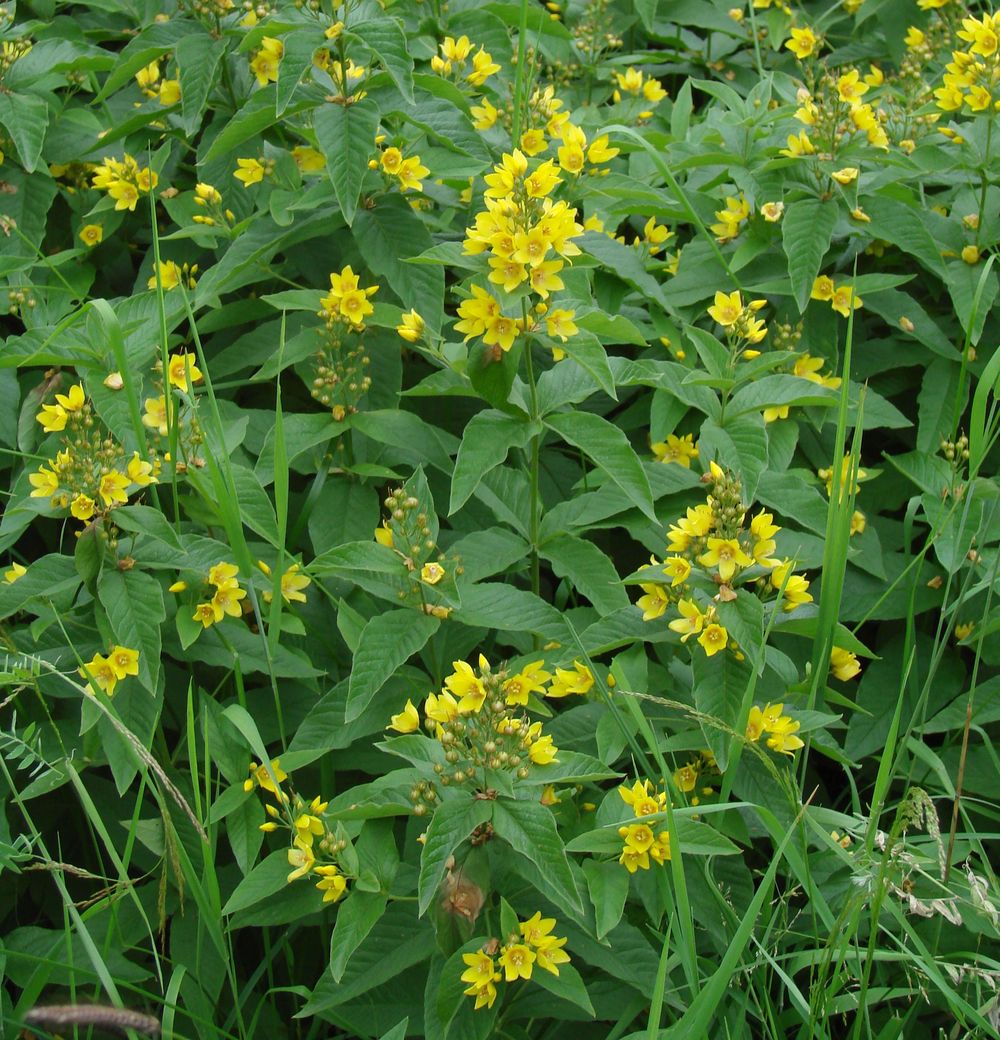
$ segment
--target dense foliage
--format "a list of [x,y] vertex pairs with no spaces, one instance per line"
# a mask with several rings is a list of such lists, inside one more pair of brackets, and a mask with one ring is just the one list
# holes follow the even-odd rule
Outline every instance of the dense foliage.
[[1000,967],[996,850],[1000,701],[998,321],[1000,14],[955,0],[751,0],[494,0],[299,0],[33,0],[0,7],[0,273],[9,299],[0,369],[0,464],[10,479],[0,529],[4,699],[0,719],[1,1016],[9,1029],[82,1036],[97,1023],[185,1038],[598,1038],[998,1036]]

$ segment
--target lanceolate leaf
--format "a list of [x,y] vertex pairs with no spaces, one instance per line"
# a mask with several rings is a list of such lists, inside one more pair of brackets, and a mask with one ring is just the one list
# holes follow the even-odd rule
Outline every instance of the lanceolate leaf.
[[406,100],[413,103],[413,60],[407,48],[407,40],[402,27],[396,19],[387,17],[374,19],[351,25],[349,35],[357,37],[364,44],[382,61],[393,80]]
[[447,861],[461,843],[479,826],[491,819],[495,803],[488,800],[475,800],[466,793],[458,797],[442,802],[435,811],[427,830],[424,844],[422,849],[418,887],[420,914],[424,913],[432,901],[445,874]]
[[449,514],[455,513],[474,492],[485,474],[504,461],[511,447],[523,447],[540,429],[539,425],[493,410],[487,410],[474,416],[465,428],[456,460],[452,482]]
[[0,93],[0,122],[7,131],[15,147],[22,164],[27,172],[32,173],[36,169],[46,132],[48,121],[48,107],[42,98],[33,94],[23,93]]
[[805,199],[788,204],[782,221],[782,233],[792,291],[800,312],[804,312],[809,299],[813,284],[829,246],[838,211],[836,203],[831,200]]
[[203,32],[185,37],[178,42],[175,53],[181,92],[181,109],[185,132],[192,137],[199,127],[209,94],[215,85],[216,69],[225,52],[225,43]]
[[583,411],[560,413],[548,416],[544,422],[566,441],[585,452],[621,490],[627,499],[640,509],[648,518],[656,522],[650,485],[639,460],[624,434],[616,426],[597,415]]
[[440,625],[439,619],[412,609],[401,609],[375,615],[362,630],[358,647],[354,657],[345,716],[348,723],[359,717],[376,693],[405,661],[424,646]]
[[569,866],[564,845],[559,835],[551,810],[537,802],[506,799],[497,799],[493,814],[493,824],[496,834],[507,842],[516,852],[530,860],[554,885],[569,905],[579,910],[581,905],[574,878]]
[[160,625],[166,617],[160,583],[150,575],[135,569],[123,571],[105,566],[98,577],[98,592],[117,644],[139,651],[138,680],[149,692],[157,692],[162,670]]
[[378,108],[369,97],[353,104],[326,103],[313,112],[313,125],[319,145],[325,156],[327,171],[346,223],[353,224],[368,161],[375,149],[375,139],[380,117]]

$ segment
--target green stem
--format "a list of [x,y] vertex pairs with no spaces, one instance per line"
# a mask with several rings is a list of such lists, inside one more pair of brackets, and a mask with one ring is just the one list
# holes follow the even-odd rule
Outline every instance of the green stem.
[[525,74],[527,31],[528,0],[521,0],[518,33],[517,65],[515,75],[514,110],[512,116],[512,140],[516,146],[520,136],[524,102]]
[[[531,548],[531,571],[532,591],[536,596],[540,594],[540,564],[538,551],[540,539],[541,506],[539,486],[540,453],[541,431],[532,436],[530,444],[529,476],[530,482],[530,504],[529,537]],[[526,372],[530,396],[530,419],[533,424],[538,420],[538,408],[537,391],[532,354],[532,344],[530,336],[526,336],[525,348]],[[528,323],[527,302],[522,299],[522,311],[525,327]]]

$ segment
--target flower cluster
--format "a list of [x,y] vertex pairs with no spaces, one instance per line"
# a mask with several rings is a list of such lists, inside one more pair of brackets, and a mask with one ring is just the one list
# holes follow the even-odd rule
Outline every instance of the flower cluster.
[[[649,870],[651,859],[661,865],[671,858],[669,834],[666,830],[657,834],[648,822],[638,822],[621,826],[618,832],[624,842],[619,861],[631,874],[640,869]],[[652,784],[647,780],[637,780],[630,789],[626,784],[619,787],[618,792],[623,801],[631,808],[633,816],[639,820],[667,811],[667,795],[663,792],[653,793]]]
[[768,734],[767,746],[773,750],[782,754],[790,755],[804,746],[804,742],[796,734],[802,723],[783,713],[785,706],[781,703],[773,704],[767,703],[763,709],[756,705],[751,707],[746,728],[746,740],[757,743],[764,734]]
[[139,651],[115,644],[106,657],[96,652],[91,660],[78,669],[79,673],[87,682],[84,692],[93,697],[95,684],[109,697],[113,696],[117,684],[129,676],[138,676]]
[[540,912],[536,912],[530,919],[518,923],[516,932],[512,932],[502,946],[499,940],[491,940],[478,951],[462,955],[467,968],[461,975],[461,981],[470,984],[463,994],[475,998],[475,1009],[491,1008],[497,997],[497,984],[502,979],[508,983],[521,979],[529,980],[536,966],[554,975],[559,976],[559,965],[569,963],[571,958],[564,949],[568,939],[551,935],[556,923],[554,918],[542,918]]
[[970,46],[965,50],[952,51],[952,62],[947,64],[942,86],[934,91],[937,107],[946,112],[958,111],[964,106],[972,113],[992,112],[1000,108],[1000,101],[997,97],[997,88],[1000,83],[1000,14],[983,13],[980,18],[968,16],[962,19],[962,27],[955,35]]
[[420,502],[421,487],[412,480],[405,485],[391,489],[383,504],[389,515],[374,532],[375,541],[397,553],[409,578],[409,591],[400,591],[400,600],[417,606],[426,613],[439,618],[447,618],[451,610],[447,603],[452,602],[456,578],[462,574],[462,568],[457,557],[450,558],[438,549],[432,526],[432,506]]
[[91,183],[93,188],[105,191],[109,197],[115,200],[115,209],[134,212],[140,195],[149,193],[155,188],[158,182],[157,174],[149,168],[140,167],[134,158],[126,153],[120,161],[113,158],[107,158],[94,169]]
[[210,183],[200,182],[195,185],[193,202],[207,212],[194,214],[192,218],[194,223],[209,226],[213,226],[221,224],[231,224],[235,221],[235,217],[231,210],[223,210],[221,192]]
[[[554,202],[549,196],[561,180],[554,160],[546,160],[529,172],[528,158],[517,148],[510,154],[505,154],[492,173],[486,176],[485,209],[477,215],[475,225],[467,229],[464,249],[467,255],[489,254],[489,281],[510,295],[523,286],[546,302],[552,293],[565,288],[559,275],[565,260],[581,253],[579,247],[571,240],[584,232],[576,220],[577,212],[564,201]],[[484,342],[507,352],[520,331],[529,331],[528,301],[522,297],[522,318],[506,317],[499,301],[488,291],[473,284],[472,297],[459,305],[457,331],[465,333],[465,340],[482,335]],[[545,314],[549,333],[564,339],[576,332],[572,312],[561,309],[547,310],[545,303],[535,312]]]
[[[243,612],[241,602],[248,594],[240,586],[238,581],[239,569],[233,564],[221,562],[210,568],[207,578],[207,584],[216,590],[210,599],[197,604],[192,619],[200,622],[205,629],[223,620],[225,616],[241,617]],[[184,591],[187,583],[179,582],[171,587],[171,591]]]
[[[791,572],[792,562],[775,558],[775,536],[780,530],[771,513],[759,511],[745,528],[746,509],[741,500],[741,484],[713,461],[705,478],[712,487],[706,502],[690,508],[668,529],[668,556],[663,560],[652,559],[650,567],[642,569],[644,578],[658,571],[669,578],[669,584],[658,577],[655,581],[639,583],[644,593],[637,602],[645,621],[657,619],[675,606],[679,616],[667,625],[685,642],[694,635],[709,658],[730,645],[729,632],[721,622],[716,604],[730,602],[740,594],[737,590],[753,582],[763,594],[783,589],[783,609],[789,611],[812,600],[807,579]],[[696,598],[695,590],[714,593],[706,606]]]
[[[557,761],[558,750],[550,736],[543,734],[541,722],[533,722],[522,709],[528,709],[530,695],[558,697],[585,693],[594,680],[587,669],[585,681],[578,671],[557,670],[555,678],[543,668],[543,660],[526,663],[513,675],[503,665],[495,671],[481,653],[476,670],[465,661],[453,661],[454,672],[446,678],[442,691],[428,694],[423,704],[424,724],[444,750],[445,764],[435,763],[434,770],[441,786],[468,785],[478,790],[488,789],[486,770],[510,772],[520,779],[527,779],[533,766],[544,766]],[[408,699],[404,710],[391,717],[389,728],[400,733],[414,733],[422,725],[418,708]],[[414,799],[416,815],[423,815],[428,808],[420,803],[426,796],[422,788]]]
[[731,347],[740,350],[748,344],[759,344],[768,333],[764,321],[754,316],[767,304],[763,299],[752,300],[744,304],[739,290],[728,293],[717,291],[714,297],[714,304],[707,309],[710,316],[724,328]]
[[475,46],[467,36],[463,35],[456,40],[448,35],[439,46],[439,53],[431,57],[431,68],[435,73],[447,77],[454,75],[459,78],[464,78],[471,86],[481,87],[489,77],[500,71],[500,65],[494,62],[490,54],[481,46],[473,53]]
[[81,384],[73,384],[66,394],[56,393],[54,404],[44,404],[36,416],[45,433],[61,432],[61,449],[35,472],[28,475],[32,498],[49,498],[52,509],[68,509],[74,518],[88,523],[98,514],[105,515],[118,506],[126,503],[132,490],[144,488],[157,481],[160,464],[158,456],[146,461],[135,451],[130,457],[97,419]]
[[314,886],[323,894],[322,903],[335,903],[346,894],[349,879],[342,871],[338,856],[347,846],[347,840],[332,831],[323,816],[328,804],[318,796],[308,801],[294,792],[288,793],[280,787],[289,777],[280,767],[280,760],[275,759],[270,762],[270,770],[262,764],[251,762],[249,778],[244,782],[244,790],[248,793],[259,787],[273,796],[277,805],[265,804],[265,809],[270,819],[259,827],[262,832],[272,833],[280,829],[288,831],[292,841],[287,853],[288,864],[292,869],[287,876],[287,884],[310,875],[319,879]]

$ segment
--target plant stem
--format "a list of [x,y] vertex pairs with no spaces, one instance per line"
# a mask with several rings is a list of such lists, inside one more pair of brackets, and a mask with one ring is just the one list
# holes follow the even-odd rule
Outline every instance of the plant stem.
[[[531,437],[529,467],[530,495],[529,539],[531,546],[531,573],[532,591],[536,596],[540,594],[540,564],[538,552],[540,536],[541,506],[539,487],[540,451],[541,432],[537,432]],[[532,344],[530,336],[526,336],[525,351],[526,372],[530,395],[530,418],[533,423],[538,420],[538,408],[537,393],[532,354]],[[527,301],[522,299],[522,311],[525,327],[527,327]]]

